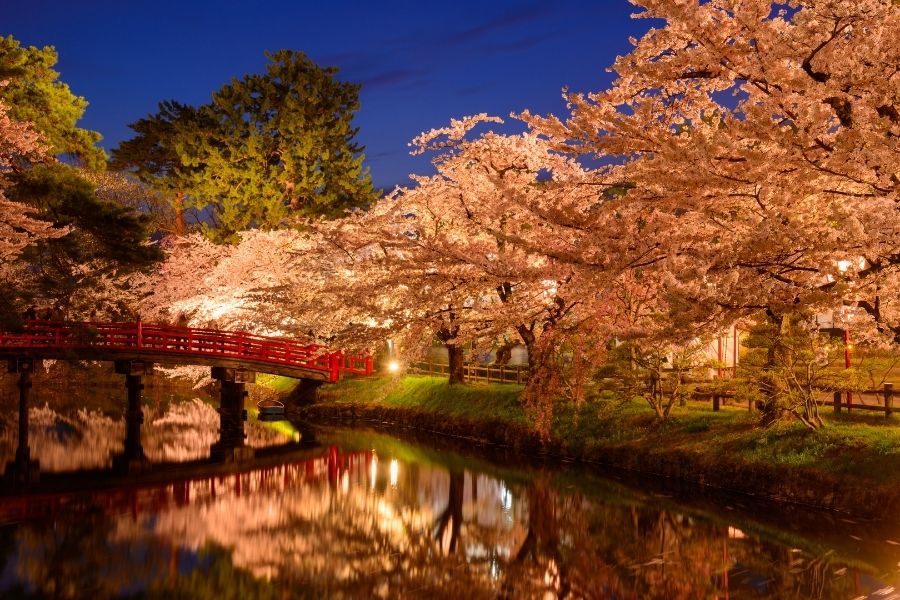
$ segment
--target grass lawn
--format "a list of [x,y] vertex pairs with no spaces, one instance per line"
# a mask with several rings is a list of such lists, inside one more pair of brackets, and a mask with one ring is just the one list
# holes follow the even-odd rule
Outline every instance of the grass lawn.
[[258,374],[256,380],[256,384],[274,390],[282,392],[290,392],[297,386],[298,380],[292,378],[268,374]]
[[[552,436],[573,453],[585,454],[611,447],[635,447],[661,455],[677,450],[710,460],[725,456],[731,461],[783,465],[888,482],[900,482],[900,419],[871,414],[833,415],[829,409],[822,409],[827,427],[812,433],[798,423],[788,421],[766,429],[756,426],[756,416],[741,406],[726,405],[715,413],[708,402],[689,402],[683,407],[675,407],[668,420],[660,421],[643,401],[622,402],[596,399],[578,407],[558,405]],[[522,385],[484,383],[450,386],[443,377],[407,376],[395,378],[349,379],[321,389],[321,401],[342,404],[375,405],[419,410],[428,413],[479,420],[495,419],[526,426],[528,422],[519,400]]]
[[347,379],[335,385],[323,386],[319,392],[321,400],[340,403],[361,404],[372,404],[402,408],[414,408],[427,412],[474,419],[499,419],[524,425],[527,421],[519,401],[523,386],[512,384],[486,383],[474,383],[463,385],[448,385],[446,377],[411,376]]
[[752,463],[779,464],[900,483],[900,419],[871,414],[833,415],[829,409],[822,411],[826,426],[819,431],[811,432],[797,422],[788,420],[768,428],[758,427],[756,415],[739,406],[723,406],[719,412],[713,412],[709,403],[690,402],[684,407],[676,407],[667,421],[657,420],[648,406],[639,401],[618,404],[611,402],[587,404],[577,412],[571,408],[560,412],[555,424],[554,437],[568,441],[573,448],[590,450],[594,446],[626,446],[642,447],[661,454],[671,450],[678,450],[710,458],[720,457]]

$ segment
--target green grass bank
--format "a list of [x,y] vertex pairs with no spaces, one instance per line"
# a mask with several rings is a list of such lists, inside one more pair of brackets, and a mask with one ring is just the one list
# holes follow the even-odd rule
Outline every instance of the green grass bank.
[[900,419],[872,414],[826,415],[827,427],[812,433],[799,424],[787,422],[768,429],[756,427],[756,417],[743,407],[725,405],[715,413],[709,403],[690,402],[674,409],[668,420],[660,421],[646,404],[639,401],[592,400],[579,406],[557,406],[551,439],[544,444],[532,430],[520,402],[521,386],[506,384],[473,384],[451,387],[440,377],[410,376],[394,378],[353,379],[322,388],[318,404],[303,409],[303,415],[314,420],[349,422],[359,420],[414,429],[512,447],[524,453],[536,453],[654,474],[712,487],[833,510],[864,517],[883,517],[900,515]]

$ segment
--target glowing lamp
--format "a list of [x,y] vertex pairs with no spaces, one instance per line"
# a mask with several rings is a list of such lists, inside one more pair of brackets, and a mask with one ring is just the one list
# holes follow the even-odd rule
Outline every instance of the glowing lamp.
[[387,368],[390,373],[398,373],[400,370],[400,364],[397,360],[392,360],[388,363]]

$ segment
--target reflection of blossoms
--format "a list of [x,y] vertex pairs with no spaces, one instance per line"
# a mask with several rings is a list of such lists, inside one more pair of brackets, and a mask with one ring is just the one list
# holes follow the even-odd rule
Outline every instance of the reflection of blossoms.
[[[46,405],[41,408],[30,408],[29,413],[29,444],[32,457],[39,461],[42,469],[48,471],[61,471],[110,465],[112,454],[123,450],[124,422],[104,416],[101,412],[82,409],[67,417],[62,416]],[[13,460],[18,439],[16,424],[17,413],[7,413],[5,420],[5,426],[0,433],[0,460],[7,462]]]
[[496,547],[506,556],[520,544],[525,532],[520,525],[504,522],[506,511],[498,494],[502,487],[492,478],[478,476],[477,492],[473,486],[476,476],[460,477],[465,483],[458,512],[465,516],[461,542],[466,550],[448,554],[440,539],[433,538],[433,527],[447,504],[453,481],[442,468],[402,465],[397,485],[388,485],[391,461],[378,462],[371,454],[362,453],[339,457],[339,473],[334,472],[334,463],[324,457],[295,465],[286,465],[242,475],[192,482],[179,496],[190,501],[170,501],[165,511],[118,517],[109,534],[110,543],[120,545],[175,546],[196,553],[211,544],[229,549],[235,567],[268,579],[285,578],[338,596],[403,595],[410,590],[448,587],[460,597],[494,597],[497,580],[490,577],[490,561]]
[[[161,461],[178,461],[208,457],[210,445],[217,441],[219,430],[219,415],[216,408],[196,398],[190,401],[171,405],[166,412],[157,418],[148,418],[142,436],[145,453],[150,460]],[[252,447],[261,447],[290,442],[290,437],[286,434],[270,428],[254,420],[245,423],[248,445]]]
[[[100,597],[134,593],[174,597],[173,589],[189,589],[197,580],[214,581],[225,589],[270,589],[335,598],[377,597],[442,598],[675,598],[768,596],[790,599],[814,597],[852,597],[854,580],[836,558],[840,550],[819,555],[762,539],[750,530],[667,508],[621,487],[611,485],[603,496],[560,486],[555,478],[522,474],[517,484],[461,468],[457,457],[450,467],[377,456],[374,451],[343,452],[334,447],[305,461],[198,480],[75,495],[54,510],[53,520],[17,525],[5,564],[14,565],[0,595],[21,585],[53,597],[82,597],[85,589],[97,590]],[[878,550],[882,560],[868,571],[886,573],[899,557]],[[893,581],[871,578],[859,593],[886,587]],[[860,570],[869,558],[853,545],[855,563]],[[213,552],[215,567],[206,561]]]
[[[46,406],[29,410],[29,444],[32,456],[39,461],[42,471],[65,471],[89,468],[102,468],[112,466],[112,456],[123,451],[125,430],[124,419],[113,419],[99,412],[82,409],[71,415],[62,415]],[[219,416],[216,408],[196,398],[191,401],[173,404],[162,414],[154,415],[148,407],[144,408],[146,418],[142,430],[142,443],[146,457],[153,462],[173,462],[200,459],[209,456],[209,447],[218,440]],[[246,424],[247,444],[255,448],[285,443],[292,440],[287,434],[271,429],[256,421],[250,421]],[[6,415],[5,427],[0,433],[0,459],[7,462],[13,459],[17,442],[16,413]]]

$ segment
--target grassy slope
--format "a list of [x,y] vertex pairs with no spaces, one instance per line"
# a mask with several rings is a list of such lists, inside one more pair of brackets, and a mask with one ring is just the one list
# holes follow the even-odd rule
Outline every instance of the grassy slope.
[[[622,404],[609,401],[588,402],[576,411],[573,407],[558,409],[553,437],[563,442],[569,451],[579,454],[605,447],[638,447],[662,454],[676,449],[711,460],[725,456],[731,461],[772,464],[821,470],[840,475],[852,475],[888,483],[900,483],[900,421],[895,417],[889,420],[875,414],[835,416],[826,411],[827,427],[818,432],[807,432],[800,424],[786,423],[767,429],[755,427],[755,417],[741,407],[727,406],[714,413],[708,403],[691,402],[685,407],[676,407],[668,421],[659,422],[644,403],[637,401]],[[321,396],[325,402],[410,408],[429,413],[479,420],[493,418],[520,425],[528,424],[518,399],[522,386],[499,384],[474,384],[463,386],[448,386],[444,378],[408,376],[402,378],[358,379],[323,388]]]
[[267,374],[258,374],[256,381],[257,384],[276,391],[285,392],[290,392],[297,386],[298,380],[291,378]]
[[677,409],[669,421],[661,423],[653,417],[648,408],[636,402],[619,407],[584,407],[575,426],[570,418],[560,418],[557,423],[558,435],[563,439],[574,439],[576,445],[610,445],[654,447],[657,451],[678,450],[709,457],[721,456],[750,463],[764,463],[822,470],[840,475],[853,475],[888,482],[900,482],[900,429],[896,417],[889,420],[873,415],[824,415],[828,426],[817,432],[810,432],[796,422],[786,422],[766,430],[756,426],[756,417],[740,407],[725,407],[719,412],[713,412],[708,404],[689,402],[687,407]]
[[416,408],[427,412],[474,419],[499,419],[524,425],[526,421],[519,402],[522,386],[511,384],[495,384],[475,383],[463,386],[449,386],[445,377],[408,376],[397,378],[373,378],[344,380],[338,384],[321,388],[319,395],[322,400],[339,403],[360,404],[378,404],[386,406],[404,408]]

